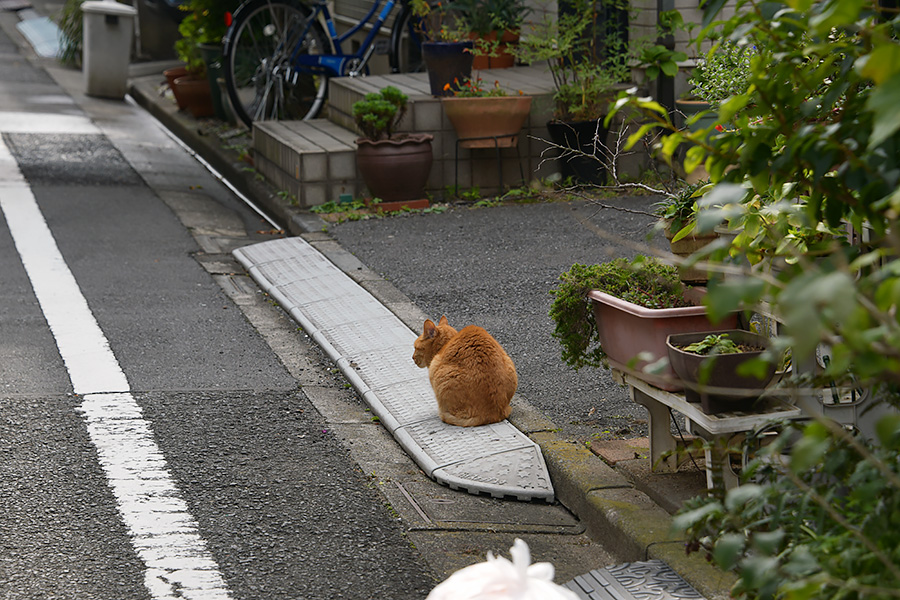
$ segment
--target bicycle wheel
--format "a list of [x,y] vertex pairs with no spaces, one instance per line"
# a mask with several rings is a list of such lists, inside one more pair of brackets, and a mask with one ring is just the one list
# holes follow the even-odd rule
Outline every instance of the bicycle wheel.
[[392,72],[396,73],[417,72],[423,72],[425,68],[421,50],[421,38],[418,32],[421,26],[421,22],[419,18],[413,15],[408,3],[404,2],[402,9],[396,18],[391,31],[390,64]]
[[[424,72],[426,68],[422,54],[422,31],[440,25],[432,19],[416,17],[413,13],[408,0],[403,0],[403,5],[392,26],[390,44],[390,64],[392,71],[396,73],[417,72]],[[460,11],[456,10],[451,0],[428,0],[433,9],[439,8],[444,15],[445,24],[452,28],[460,26],[464,22],[464,18]],[[443,1],[444,7],[440,9]]]
[[227,90],[237,116],[250,128],[254,121],[278,119],[287,120],[311,119],[316,116],[327,96],[327,73],[296,69],[292,59],[301,55],[319,55],[332,53],[331,43],[319,23],[313,20],[313,12],[307,7],[292,0],[251,0],[244,3],[234,15],[232,26],[225,38],[223,55]]

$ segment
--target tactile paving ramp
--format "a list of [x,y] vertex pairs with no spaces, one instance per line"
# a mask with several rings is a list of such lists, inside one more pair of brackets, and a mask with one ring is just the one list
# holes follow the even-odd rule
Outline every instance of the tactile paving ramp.
[[455,489],[523,500],[537,499],[553,502],[554,494],[545,462],[538,446],[507,421],[479,427],[464,428],[445,424],[440,420],[426,370],[417,368],[412,360],[414,333],[381,303],[301,238],[285,238],[236,249],[233,254],[263,289],[273,297],[330,356],[402,447],[430,477]]
[[585,600],[706,600],[679,575],[661,560],[650,561],[627,563],[595,570],[575,578],[563,585],[568,589],[574,591],[579,598]]

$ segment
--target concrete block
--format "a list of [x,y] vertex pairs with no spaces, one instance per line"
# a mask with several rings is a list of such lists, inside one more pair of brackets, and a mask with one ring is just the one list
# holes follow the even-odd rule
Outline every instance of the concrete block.
[[432,133],[442,130],[443,112],[443,108],[440,102],[416,102],[414,105],[414,130],[418,132],[423,132]]
[[309,152],[305,153],[301,156],[301,174],[300,179],[305,182],[320,182],[328,180],[328,155],[323,151],[316,153]]
[[297,197],[301,207],[309,207],[323,204],[329,200],[328,193],[328,187],[326,183],[315,183],[303,182],[301,193]]
[[347,152],[335,152],[328,155],[329,166],[328,169],[330,179],[335,180],[348,180],[357,178],[356,156],[355,152],[345,151]]

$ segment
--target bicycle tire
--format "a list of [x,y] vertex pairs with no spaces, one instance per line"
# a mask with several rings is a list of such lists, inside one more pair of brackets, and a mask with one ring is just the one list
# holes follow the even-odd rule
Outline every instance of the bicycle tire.
[[[421,48],[422,40],[420,30],[429,24],[413,14],[409,1],[403,1],[403,5],[392,26],[390,36],[390,54],[389,61],[392,73],[425,72],[426,67]],[[452,19],[462,19],[461,15],[453,8],[452,0],[428,0],[433,9],[439,7],[443,1],[450,7],[443,10]]]
[[425,71],[425,66],[421,51],[421,39],[416,29],[417,19],[412,13],[409,3],[404,2],[400,12],[397,16],[391,29],[389,61],[392,73],[421,72]]
[[254,121],[278,119],[283,120],[306,120],[314,118],[319,112],[327,97],[327,74],[296,70],[290,63],[291,55],[296,51],[307,54],[333,54],[330,40],[318,22],[311,23],[303,39],[288,40],[288,34],[298,35],[296,25],[309,19],[313,13],[307,6],[293,0],[248,0],[234,13],[232,25],[225,37],[223,55],[227,91],[236,115],[251,129]]

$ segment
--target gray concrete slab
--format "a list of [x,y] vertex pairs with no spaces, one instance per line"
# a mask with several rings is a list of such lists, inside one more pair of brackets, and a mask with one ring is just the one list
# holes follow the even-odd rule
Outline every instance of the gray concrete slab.
[[554,495],[545,463],[537,446],[507,421],[478,427],[464,428],[449,425],[438,419],[436,402],[425,372],[417,367],[410,358],[415,334],[378,301],[301,238],[287,238],[237,249],[234,254],[258,283],[280,303],[325,350],[391,433],[427,474],[454,489],[464,489],[474,494],[484,493],[497,497],[511,496],[521,500],[541,499],[552,503]]

